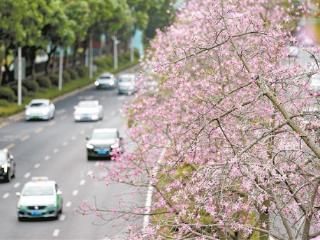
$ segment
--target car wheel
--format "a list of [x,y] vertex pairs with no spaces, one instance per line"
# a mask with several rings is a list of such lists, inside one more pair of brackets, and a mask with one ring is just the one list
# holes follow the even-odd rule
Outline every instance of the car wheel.
[[11,180],[11,176],[8,170],[8,173],[6,177],[5,178],[6,182],[10,182]]
[[16,174],[16,169],[14,168],[11,178],[15,178]]
[[23,217],[19,217],[18,215],[18,221],[23,221],[25,219]]
[[91,159],[89,155],[87,155],[87,160],[90,161]]

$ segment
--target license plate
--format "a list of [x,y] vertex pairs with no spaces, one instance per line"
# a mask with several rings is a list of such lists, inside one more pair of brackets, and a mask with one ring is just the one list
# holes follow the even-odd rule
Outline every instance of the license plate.
[[32,211],[31,214],[33,216],[40,216],[41,214],[41,212],[39,211]]
[[103,154],[107,154],[108,152],[108,150],[106,149],[97,149],[97,153],[102,155]]

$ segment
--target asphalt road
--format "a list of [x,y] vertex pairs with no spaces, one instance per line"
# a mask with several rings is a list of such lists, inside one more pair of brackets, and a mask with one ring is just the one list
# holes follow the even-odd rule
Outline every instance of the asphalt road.
[[[115,127],[119,129],[121,134],[125,136],[125,121],[121,113],[121,108],[132,97],[126,96],[118,96],[116,90],[95,90],[93,87],[56,103],[56,116],[54,120],[43,122],[39,121],[25,122],[23,119],[0,128],[0,148],[8,147],[14,156],[17,166],[16,178],[9,183],[0,182],[0,239],[8,240],[15,239],[73,239],[77,240],[86,239],[124,239],[131,223],[124,219],[118,218],[111,222],[102,219],[94,214],[82,216],[76,209],[85,201],[91,204],[97,203],[100,208],[111,209],[119,209],[119,202],[143,206],[146,198],[141,194],[133,194],[136,190],[129,186],[117,183],[106,186],[103,181],[98,181],[94,176],[102,177],[108,172],[107,168],[117,163],[110,161],[101,164],[101,161],[87,161],[85,147],[86,143],[85,137],[90,135],[92,129],[103,127]],[[64,211],[59,220],[31,221],[18,222],[16,212],[17,198],[15,193],[20,192],[24,184],[34,176],[47,176],[58,183],[63,193],[64,203]],[[97,99],[104,105],[104,120],[98,122],[74,123],[73,118],[73,108],[80,99]],[[142,224],[142,219],[134,219],[135,224]],[[114,218],[110,215],[105,217]]]

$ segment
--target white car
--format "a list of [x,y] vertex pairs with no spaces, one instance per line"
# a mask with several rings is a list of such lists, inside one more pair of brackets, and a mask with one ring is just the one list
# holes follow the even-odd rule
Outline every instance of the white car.
[[103,118],[103,106],[98,103],[100,102],[95,100],[92,100],[88,101],[80,101],[74,108],[74,120],[77,121],[95,121],[102,120]]
[[118,77],[118,93],[121,94],[132,94],[136,92],[136,88],[135,84],[136,76],[133,74],[120,74]]
[[318,73],[313,75],[312,75],[310,79],[310,83],[309,87],[310,91],[310,94],[317,97],[320,96],[320,74]]
[[26,106],[25,111],[25,119],[28,120],[36,119],[39,120],[49,120],[54,118],[55,111],[55,107],[53,103],[50,100],[46,99],[34,99]]
[[19,198],[17,206],[17,212],[18,220],[28,219],[35,218],[58,218],[59,214],[61,214],[63,209],[63,202],[62,193],[55,181],[51,181],[44,177],[36,177],[31,179],[33,180],[26,183],[23,188],[21,193],[18,192],[17,195]]
[[116,80],[113,74],[106,72],[99,76],[95,82],[95,85],[97,89],[102,88],[114,88],[116,85]]

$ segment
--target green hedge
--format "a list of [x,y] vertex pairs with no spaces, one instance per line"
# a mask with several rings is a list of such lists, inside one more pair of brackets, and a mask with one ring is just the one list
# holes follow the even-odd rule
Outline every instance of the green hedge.
[[38,83],[41,88],[48,88],[52,87],[52,84],[49,77],[47,76],[40,76],[36,78],[37,83]]
[[23,85],[28,91],[33,92],[37,92],[39,89],[39,84],[34,80],[25,80],[23,81],[22,82]]
[[0,99],[2,99],[6,100],[10,102],[14,102],[16,100],[16,96],[14,90],[12,88],[8,87],[0,87]]

